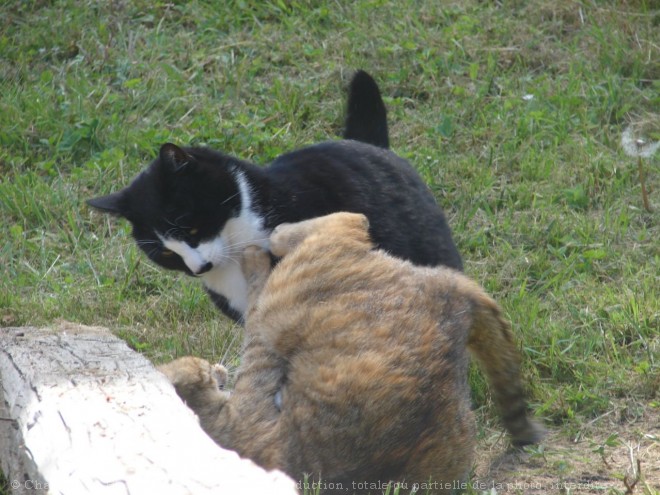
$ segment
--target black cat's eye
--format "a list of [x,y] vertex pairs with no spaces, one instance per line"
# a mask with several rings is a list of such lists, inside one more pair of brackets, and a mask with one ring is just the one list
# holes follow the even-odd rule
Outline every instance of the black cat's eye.
[[198,234],[199,230],[198,228],[191,228],[188,233],[193,236]]
[[174,252],[170,250],[166,249],[164,249],[161,254],[165,257],[169,257],[174,255]]

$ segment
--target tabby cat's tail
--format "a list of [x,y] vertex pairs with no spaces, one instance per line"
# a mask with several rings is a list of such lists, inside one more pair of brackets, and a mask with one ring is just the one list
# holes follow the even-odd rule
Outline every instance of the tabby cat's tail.
[[487,376],[492,392],[493,398],[500,410],[504,426],[510,434],[514,445],[521,446],[538,442],[544,436],[545,429],[529,417],[520,372],[520,356],[507,320],[503,316],[497,303],[485,294],[477,294],[477,307],[475,311],[473,323],[468,340],[468,348],[476,359]]
[[364,71],[358,70],[350,83],[346,118],[344,134],[344,138],[363,142],[384,148],[389,148],[388,130],[386,109],[378,86],[372,77]]

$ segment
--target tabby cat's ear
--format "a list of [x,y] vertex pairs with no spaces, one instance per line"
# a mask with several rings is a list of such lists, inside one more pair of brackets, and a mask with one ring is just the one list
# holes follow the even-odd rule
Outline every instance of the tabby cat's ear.
[[87,200],[87,204],[92,207],[110,214],[119,215],[124,215],[125,208],[124,192],[122,191],[121,191],[107,195]]
[[161,146],[159,154],[161,161],[173,171],[177,173],[185,170],[188,165],[195,160],[181,148],[171,143],[167,143]]

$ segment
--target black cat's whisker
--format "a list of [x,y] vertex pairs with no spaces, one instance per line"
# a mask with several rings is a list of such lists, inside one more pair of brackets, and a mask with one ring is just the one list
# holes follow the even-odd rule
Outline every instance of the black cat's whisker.
[[234,198],[240,195],[240,191],[230,196],[223,201],[220,205],[221,206],[225,204]]
[[163,217],[163,220],[169,225],[178,230],[191,228],[190,227],[180,222],[180,220],[186,216],[188,216],[184,214],[180,215],[175,219],[173,221],[166,217]]
[[227,234],[223,234],[224,240],[230,247],[236,245],[242,244],[243,245],[256,245],[256,244],[269,241],[270,236],[260,237],[254,237],[244,241],[235,242],[237,243],[232,242],[233,238],[241,234],[240,232],[234,232]]
[[[246,246],[242,247],[241,246],[237,246],[232,249],[225,250],[224,257],[226,260],[230,260],[237,261],[241,259]],[[251,245],[250,243],[248,246]]]
[[183,228],[183,227],[176,223],[166,218],[164,218],[165,223],[172,227],[166,230],[163,236],[166,237],[173,236],[174,233],[179,232],[184,229]]
[[224,264],[228,263],[232,263],[238,267],[240,267],[240,263],[239,259],[231,254],[240,254],[238,253],[231,253],[223,256],[221,262]]
[[144,250],[149,257],[153,258],[157,256],[160,252],[163,246],[159,242],[155,241],[141,241],[143,242],[138,242],[138,246]]
[[164,237],[176,237],[175,234],[181,230],[181,228],[177,226],[174,226],[166,231],[163,236]]
[[139,240],[136,242],[139,246],[152,245],[161,245],[161,242],[156,240]]
[[231,241],[234,238],[244,233],[240,232],[232,232],[222,235],[225,237],[227,241]]
[[157,247],[153,247],[151,248],[145,249],[145,254],[146,252],[147,256],[151,258],[158,254],[159,250],[159,248]]
[[191,228],[191,226],[187,224],[181,223],[181,219],[187,216],[182,214],[173,221],[175,222],[170,222],[170,225],[173,225],[180,229],[187,230]]
[[242,249],[249,246],[258,245],[263,242],[268,240],[268,238],[264,238],[262,239],[254,238],[256,239],[252,239],[245,241],[238,242],[230,244],[229,245],[227,250],[230,251],[236,249]]

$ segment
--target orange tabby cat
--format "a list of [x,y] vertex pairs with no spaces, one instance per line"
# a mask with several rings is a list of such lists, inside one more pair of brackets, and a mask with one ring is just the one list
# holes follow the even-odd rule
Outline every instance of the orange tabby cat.
[[364,215],[339,213],[279,227],[271,235],[271,251],[284,259],[270,272],[269,254],[254,247],[245,250],[242,266],[249,284],[249,302],[245,328],[246,338],[241,368],[232,395],[219,389],[227,377],[224,368],[193,357],[180,358],[160,368],[174,384],[179,394],[198,415],[203,428],[221,445],[268,468],[279,468],[300,481],[305,474],[319,481],[322,492],[377,493],[388,481],[398,482],[406,493],[417,484],[434,492],[449,491],[465,479],[472,465],[475,430],[467,380],[468,349],[477,357],[489,379],[505,425],[516,445],[536,442],[542,435],[542,428],[528,418],[519,371],[520,358],[508,326],[497,304],[475,283],[452,269],[419,267],[372,248]]

